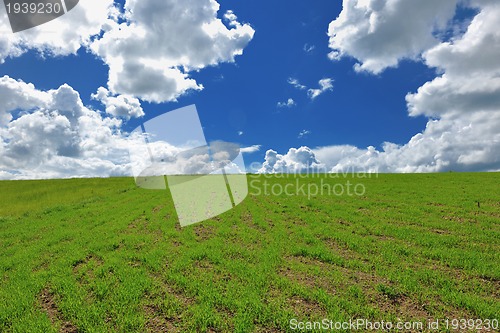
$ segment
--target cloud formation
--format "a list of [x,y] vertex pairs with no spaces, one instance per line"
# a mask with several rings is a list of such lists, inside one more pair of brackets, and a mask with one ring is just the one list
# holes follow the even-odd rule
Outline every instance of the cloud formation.
[[266,153],[264,162],[258,173],[285,173],[289,172],[294,173],[309,172],[313,170],[324,170],[324,166],[317,160],[314,152],[309,147],[303,146],[297,149],[292,147],[285,155],[278,154],[275,150],[268,150]]
[[113,0],[87,0],[81,2],[72,10],[57,19],[34,28],[17,33],[12,33],[4,5],[0,6],[0,56],[0,64],[4,62],[6,58],[20,56],[29,50],[36,50],[42,54],[47,55],[63,56],[76,53],[82,47],[88,46],[95,37],[103,30],[109,29],[113,23],[116,17],[118,12],[114,5]]
[[300,90],[304,90],[308,88],[307,87],[301,84],[298,80],[298,79],[290,77],[291,78],[288,78],[287,82],[295,88]]
[[[226,167],[227,172],[240,173],[243,162],[234,164],[233,159],[240,153],[239,145],[219,142],[212,142],[210,148],[202,147],[191,149],[162,140],[146,142],[144,136],[150,134],[125,133],[121,131],[122,120],[116,117],[102,116],[102,112],[95,110],[84,105],[78,92],[65,83],[56,89],[45,91],[37,89],[33,84],[5,76],[0,79],[0,98],[4,98],[9,103],[3,103],[0,112],[5,122],[0,125],[0,179],[29,179],[86,177],[132,176],[134,170],[139,168],[146,176],[149,171],[165,174],[178,174],[211,173],[222,167]],[[245,153],[259,152],[260,146],[254,145],[240,150]],[[96,98],[109,98],[107,89],[99,89]],[[112,104],[116,104],[116,100],[107,100],[107,109]],[[151,165],[152,155],[157,164]],[[140,158],[131,158],[137,152]]]
[[[307,90],[307,94],[310,99],[313,100],[325,92],[333,90],[333,79],[329,78],[324,78],[318,81],[319,88],[309,88],[301,83],[295,78],[290,78],[286,81],[295,88],[299,90]],[[278,106],[286,106],[282,103],[278,103]]]
[[288,100],[283,102],[279,102],[277,103],[277,107],[281,108],[288,107],[288,108],[292,107],[296,105],[295,101],[291,98],[288,98]]
[[237,21],[237,16],[231,11],[226,12],[222,18],[218,18],[219,4],[216,0],[197,0],[180,2],[175,0],[158,1],[154,0],[126,0],[123,13],[116,7],[113,0],[88,0],[80,2],[74,9],[57,19],[37,27],[15,34],[11,32],[4,6],[0,6],[0,31],[9,32],[0,34],[0,64],[7,58],[20,56],[29,50],[35,50],[46,56],[63,56],[76,53],[82,47],[89,49],[109,66],[108,83],[107,89],[114,95],[130,96],[151,102],[175,101],[178,97],[190,90],[201,90],[204,86],[189,77],[189,73],[225,62],[234,62],[236,56],[241,55],[244,49],[253,37],[255,30],[248,24],[242,24]]
[[105,107],[106,113],[107,113],[115,117],[119,117],[125,119],[136,118],[144,116],[144,112],[138,99],[133,97],[129,95],[124,95],[112,96],[110,92],[104,87],[99,87],[96,94],[92,94],[92,98],[101,102]]
[[189,90],[200,90],[204,87],[188,76],[190,71],[198,70],[224,62],[234,62],[235,57],[242,54],[243,50],[253,37],[254,31],[250,25],[239,23],[235,14],[231,11],[224,13],[224,21],[217,17],[220,5],[214,0],[196,0],[185,2],[170,0],[159,2],[155,0],[126,0],[125,11],[121,17],[124,21],[120,23],[114,22],[101,38],[95,40],[89,48],[109,66],[108,89],[114,94],[122,94],[131,95],[150,102],[174,101]]
[[127,140],[120,131],[121,121],[115,118],[103,118],[100,113],[84,106],[77,91],[65,84],[54,90],[42,91],[35,88],[33,84],[28,83],[5,76],[0,79],[0,96],[10,102],[1,106],[2,118],[8,120],[0,126],[0,163],[1,177],[7,179],[24,179],[107,176],[114,175],[123,175],[128,173]]
[[244,147],[239,150],[243,153],[249,154],[254,153],[260,151],[261,147],[261,145],[251,145],[253,146],[245,147]]
[[338,18],[331,22],[328,29],[329,45],[332,50],[329,55],[330,59],[336,60],[346,56],[354,57],[360,62],[354,67],[358,71],[365,71],[379,75],[386,67],[396,67],[401,59],[417,59],[422,52],[438,44],[439,40],[435,36],[438,32],[446,29],[449,22],[454,16],[456,6],[459,0],[421,0],[417,1],[407,0],[343,0],[343,9]]
[[410,115],[414,116],[423,115],[431,117],[439,117],[445,115],[470,115],[476,112],[500,112],[500,46],[500,29],[498,18],[500,14],[500,4],[492,2],[491,4],[483,5],[480,12],[473,19],[464,35],[460,38],[452,41],[442,43],[426,51],[423,55],[424,60],[427,65],[438,69],[443,74],[419,88],[416,94],[408,94],[406,98]]
[[155,102],[173,101],[190,90],[201,90],[204,86],[189,77],[189,73],[225,62],[233,62],[253,37],[254,31],[250,25],[238,22],[236,14],[230,10],[220,16],[218,2],[214,0],[195,0],[187,2],[125,0],[124,12],[111,0],[83,0],[72,10],[56,20],[16,34],[11,33],[4,5],[0,7],[0,31],[9,32],[0,34],[0,64],[8,58],[20,56],[33,49],[43,56],[66,56],[86,47],[109,66],[108,87],[100,87],[92,97],[104,105],[107,117],[83,104],[77,91],[65,84],[54,90],[43,91],[37,89],[31,84],[5,76],[0,81],[0,177],[10,179],[105,176],[131,174],[127,149],[135,144],[120,131],[122,120],[144,116],[140,100]]
[[319,80],[319,88],[313,89],[308,89],[308,94],[309,98],[313,100],[325,92],[333,90],[333,79],[329,78],[326,78]]
[[[315,162],[324,167],[324,171],[332,172],[350,170],[378,172],[439,172],[452,170],[457,171],[500,171],[500,61],[500,27],[498,21],[500,14],[500,2],[487,0],[473,0],[468,3],[479,11],[465,30],[447,41],[439,42],[433,35],[435,29],[443,26],[454,14],[456,1],[406,1],[345,0],[343,12],[330,26],[330,45],[334,49],[333,58],[340,56],[352,56],[360,61],[356,68],[376,74],[391,66],[396,66],[401,58],[415,58],[420,55],[427,66],[438,69],[438,76],[406,96],[409,116],[424,116],[429,118],[425,130],[413,136],[408,143],[402,145],[386,142],[378,149],[372,146],[361,148],[349,145],[338,145],[314,148],[300,147],[304,151],[308,151]],[[281,155],[269,149],[261,172],[293,171],[297,169],[293,163],[287,163],[293,153],[293,147],[287,154]]]
[[311,133],[311,131],[307,130],[303,129],[305,130],[303,130],[298,134],[298,138],[300,139],[305,137]]

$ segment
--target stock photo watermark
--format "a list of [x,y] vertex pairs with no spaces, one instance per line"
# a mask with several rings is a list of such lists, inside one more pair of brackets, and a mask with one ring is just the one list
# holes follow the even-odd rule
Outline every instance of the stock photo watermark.
[[74,8],[78,4],[79,0],[4,0],[5,8],[13,33],[15,33],[30,29],[53,20],[65,14]]
[[[333,172],[316,168],[299,172],[285,173],[277,173],[249,174],[249,194],[256,196],[264,195],[265,196],[300,196],[305,197],[309,200],[314,197],[319,196],[334,196],[363,197],[367,192],[367,185],[363,180],[367,179],[378,178],[378,172],[368,171],[362,171],[351,169],[347,169],[340,172]],[[318,177],[319,181],[310,182]],[[256,167],[251,165],[251,169]]]
[[132,131],[129,140],[129,153],[135,181],[138,187],[150,190],[169,190],[172,197],[179,221],[182,227],[197,223],[219,215],[232,209],[244,200],[248,193],[247,177],[244,171],[246,167],[238,144],[219,141],[207,142],[195,104],[186,107],[167,112],[147,121]]
[[341,172],[333,172],[316,168],[311,168],[299,173],[258,173],[260,164],[252,163],[247,171],[239,144],[220,141],[207,142],[195,105],[191,105],[164,113],[143,123],[130,133],[128,146],[132,169],[137,187],[150,190],[169,190],[172,197],[179,221],[182,227],[197,223],[219,215],[232,209],[246,198],[249,193],[255,196],[299,196],[311,199],[316,196],[339,196],[360,197],[366,195],[367,189],[364,179],[378,178],[378,172],[347,169]]
[[289,321],[289,328],[294,331],[350,331],[359,331],[363,332],[370,331],[380,332],[399,331],[407,332],[408,331],[455,331],[459,332],[475,330],[498,330],[500,326],[498,319],[471,319],[464,318],[432,319],[421,321],[389,321],[381,320],[377,321],[361,318],[355,319],[351,319],[347,321],[337,321],[325,318],[319,321],[302,321],[294,318]]

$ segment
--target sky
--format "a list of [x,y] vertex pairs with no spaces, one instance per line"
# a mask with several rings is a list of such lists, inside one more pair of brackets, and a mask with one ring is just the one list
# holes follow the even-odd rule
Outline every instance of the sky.
[[[343,0],[288,1],[144,0],[81,0],[74,9],[52,21],[22,32],[12,33],[4,7],[0,5],[0,179],[23,179],[120,176],[131,175],[130,147],[135,145],[130,134],[135,128],[159,115],[195,104],[206,141],[222,140],[240,145],[248,172],[264,173],[321,171],[402,172],[500,171],[500,9],[498,0]],[[174,156],[183,148],[169,145],[167,155]]]

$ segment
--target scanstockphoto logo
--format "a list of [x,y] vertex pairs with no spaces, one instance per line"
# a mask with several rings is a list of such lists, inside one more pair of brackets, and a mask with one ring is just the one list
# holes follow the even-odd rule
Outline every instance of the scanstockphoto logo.
[[260,163],[252,163],[250,169],[256,171],[249,175],[249,194],[256,196],[297,196],[306,198],[310,200],[315,197],[320,196],[324,196],[339,197],[343,196],[352,197],[363,197],[367,192],[367,181],[378,178],[378,170],[362,170],[350,168],[340,171],[335,172],[320,168],[308,169],[294,172],[280,173],[257,173],[260,168]]
[[170,190],[181,227],[187,226],[216,216],[230,210],[244,200],[248,193],[248,187],[244,161],[238,144],[219,141],[207,142],[203,130],[195,105],[186,107],[165,113],[141,124],[130,134],[129,147],[132,169],[137,186],[151,190]]
[[10,22],[13,33],[15,33],[35,27],[53,20],[65,14],[72,9],[78,4],[79,0],[4,0],[5,9]]

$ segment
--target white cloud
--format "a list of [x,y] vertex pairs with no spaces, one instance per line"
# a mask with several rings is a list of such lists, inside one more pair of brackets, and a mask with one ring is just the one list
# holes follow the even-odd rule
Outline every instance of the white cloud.
[[238,136],[241,136],[245,133],[243,131],[239,131],[237,132]]
[[139,100],[129,95],[124,95],[112,96],[110,92],[104,87],[99,87],[97,93],[92,95],[92,98],[100,101],[105,107],[106,113],[107,113],[115,117],[120,117],[125,119],[136,118],[144,116],[144,112],[142,108]]
[[54,55],[67,55],[76,53],[81,46],[89,44],[93,36],[98,35],[102,29],[107,29],[113,21],[109,18],[116,15],[116,9],[113,5],[113,0],[81,0],[77,6],[66,14],[52,21],[34,28],[17,33],[12,33],[4,6],[0,6],[0,63],[3,63],[6,58],[11,57],[18,57],[30,49],[35,49],[43,54]]
[[310,53],[315,49],[315,45],[310,45],[306,43],[303,48],[303,49],[306,53]]
[[231,25],[236,26],[237,26],[237,19],[238,19],[234,12],[232,10],[228,10],[224,15],[225,20]]
[[329,78],[324,78],[319,81],[319,84],[320,88],[316,89],[308,89],[308,95],[310,99],[314,99],[316,98],[325,92],[333,90],[333,79]]
[[[329,78],[324,78],[318,81],[319,88],[309,88],[306,86],[301,84],[297,79],[293,78],[289,78],[287,82],[295,88],[301,90],[307,90],[308,97],[313,100],[314,99],[320,95],[327,91],[331,91],[333,88],[333,79]],[[285,105],[280,105],[278,102],[278,106],[283,106]]]
[[[2,104],[2,113],[9,116],[8,122],[0,126],[0,179],[28,179],[82,177],[132,176],[132,166],[137,166],[136,160],[131,161],[129,153],[146,151],[146,157],[139,161],[145,174],[151,171],[171,174],[210,173],[225,165],[232,172],[243,172],[230,159],[240,151],[235,144],[212,143],[212,150],[215,160],[210,160],[208,148],[186,150],[163,141],[150,142],[147,149],[142,135],[127,135],[120,131],[122,120],[112,117],[102,117],[100,112],[84,106],[77,91],[65,84],[54,90],[43,91],[35,88],[32,84],[14,80],[5,75],[0,81],[0,96],[11,102]],[[257,152],[261,146],[244,147],[241,151],[248,153]],[[157,165],[151,165],[150,151],[157,161],[162,161]],[[107,96],[107,91],[100,89],[99,93]]]
[[300,83],[296,78],[290,78],[292,77],[288,78],[287,82],[295,88],[300,90],[304,90],[308,88]]
[[[78,93],[72,88],[65,84],[54,90],[42,91],[35,88],[32,84],[14,80],[5,75],[0,81],[0,96],[10,103],[3,104],[2,111],[8,122],[0,124],[0,173],[4,179],[21,179],[79,177],[123,175],[128,172],[128,141],[120,132],[121,121],[109,118],[102,118],[99,113],[84,106]],[[15,111],[15,119],[11,113]]]
[[[500,3],[493,1],[470,1],[479,11],[463,34],[445,42],[416,43],[426,64],[431,67],[436,67],[441,74],[433,80],[424,84],[417,92],[406,96],[409,116],[423,115],[430,118],[425,129],[411,138],[408,143],[401,145],[385,142],[380,150],[372,146],[363,149],[348,145],[321,147],[309,150],[314,153],[317,163],[323,165],[326,171],[343,171],[347,170],[379,172],[439,172],[451,170],[460,171],[500,171],[500,61],[500,27],[498,19],[500,15]],[[387,2],[383,1],[345,1],[349,7],[345,10],[352,12],[342,14],[351,18],[355,16],[358,26],[350,25],[353,33],[374,25],[374,35],[380,28],[379,18],[368,15],[356,16],[362,12],[376,12],[398,8],[403,5],[400,1]],[[369,50],[373,45],[372,36],[363,39],[360,34],[359,40],[352,40],[357,51],[364,50],[367,61],[363,62],[364,69],[377,72],[388,66],[394,66],[402,55],[412,53],[414,44],[406,45],[407,52],[401,52],[385,59],[380,58],[379,49],[375,48],[372,55]],[[295,166],[288,167],[287,163],[278,164],[284,158],[270,150],[261,172],[274,172],[277,164],[287,171],[294,172]],[[416,6],[427,6],[428,1],[415,3]],[[415,16],[426,13],[427,9],[415,12]],[[438,13],[446,1],[437,5]],[[415,17],[402,17],[411,21]],[[405,36],[407,32],[404,28],[401,33]],[[406,1],[406,6],[413,6]],[[410,22],[410,26],[417,23]]]
[[[484,113],[474,115],[473,123],[458,119],[430,120],[424,132],[415,135],[406,145],[399,145],[392,143],[384,143],[381,150],[371,146],[363,149],[348,145],[318,147],[309,151],[314,153],[316,163],[321,167],[317,167],[322,172],[334,172],[351,170],[365,172],[393,172],[397,173],[459,171],[500,171],[500,113]],[[277,156],[278,161],[282,160],[279,154],[271,153],[266,158],[266,162],[260,172],[274,172],[278,169],[282,172],[297,172],[294,164],[273,162],[273,156]],[[267,166],[272,164],[272,168]]]
[[261,145],[252,145],[252,146],[241,148],[240,152],[249,154],[254,153],[260,151],[261,147]]
[[204,87],[189,77],[189,72],[224,62],[233,62],[235,57],[242,54],[244,48],[253,37],[254,31],[249,25],[237,22],[234,13],[227,11],[223,18],[228,21],[229,29],[217,15],[220,5],[214,0],[194,0],[189,2],[145,0],[127,0],[125,4],[125,22],[113,25],[101,38],[92,43],[91,49],[106,62],[109,67],[108,89],[114,94],[128,94],[150,102],[159,102],[172,101],[189,90],[200,90]]
[[266,152],[265,161],[258,173],[281,173],[292,172],[294,173],[307,172],[319,169],[323,169],[324,167],[316,158],[315,153],[308,147],[303,146],[297,149],[292,147],[285,155],[278,154],[275,150],[269,150]]
[[305,137],[311,133],[311,131],[307,130],[303,129],[305,130],[302,130],[298,135],[299,140],[300,138],[304,138]]
[[34,28],[18,33],[11,33],[4,5],[0,7],[0,58],[0,64],[7,58],[20,56],[31,48],[45,55],[65,55],[74,54],[83,46],[89,48],[109,66],[108,88],[113,95],[129,95],[146,101],[155,102],[175,101],[178,97],[190,90],[201,90],[204,86],[189,77],[189,73],[224,62],[234,62],[235,57],[242,54],[243,50],[253,37],[254,31],[249,24],[240,24],[232,11],[227,11],[223,16],[223,20],[217,17],[220,5],[214,0],[194,0],[189,2],[145,0],[146,1],[129,0],[125,1],[125,13],[120,13],[112,0],[83,0],[71,11],[59,18]]
[[355,57],[359,62],[354,68],[359,71],[366,71],[378,74],[388,67],[395,67],[402,58],[417,59],[422,52],[440,43],[435,37],[436,33],[447,28],[449,21],[453,18],[458,0],[421,0],[417,1],[409,0],[343,0],[343,9],[338,18],[331,22],[328,30],[331,52],[329,56],[332,60],[347,56]]
[[314,150],[319,160],[327,165],[329,170],[337,171],[349,169],[367,171],[396,172],[439,172],[452,170],[457,171],[491,171],[500,170],[500,114],[490,114],[485,112],[468,119],[452,119],[431,120],[423,132],[415,135],[407,144],[401,146],[391,143],[385,143],[382,150],[378,150],[373,147],[362,149],[350,146],[335,146],[318,148]]
[[44,94],[36,90],[32,84],[27,84],[21,81],[17,81],[7,76],[3,76],[0,80],[0,127],[8,124],[12,118],[11,111],[18,109],[29,110],[37,107],[37,105],[47,103],[47,96]]
[[[131,141],[135,145],[130,148],[131,154],[131,163],[136,176],[142,177],[147,176],[177,175],[182,174],[203,174],[218,173],[222,167],[229,173],[244,173],[244,164],[240,154],[241,151],[238,145],[219,141],[211,142],[210,147],[204,146],[186,150],[182,148],[173,146],[167,142],[163,141],[150,141],[146,149],[144,140],[141,139],[142,133],[133,132]],[[257,147],[252,147],[249,151]]]
[[480,13],[475,16],[462,38],[449,42],[442,43],[426,51],[423,56],[427,66],[438,68],[443,74],[432,81],[428,82],[418,89],[418,93],[406,95],[410,114],[414,116],[423,115],[434,117],[449,114],[465,115],[481,111],[500,112],[500,106],[500,46],[500,26],[498,19],[500,12],[500,4],[485,5]]
[[284,102],[279,102],[277,103],[277,107],[281,108],[286,107],[290,108],[291,107],[296,105],[295,101],[291,98],[288,98],[288,100]]

